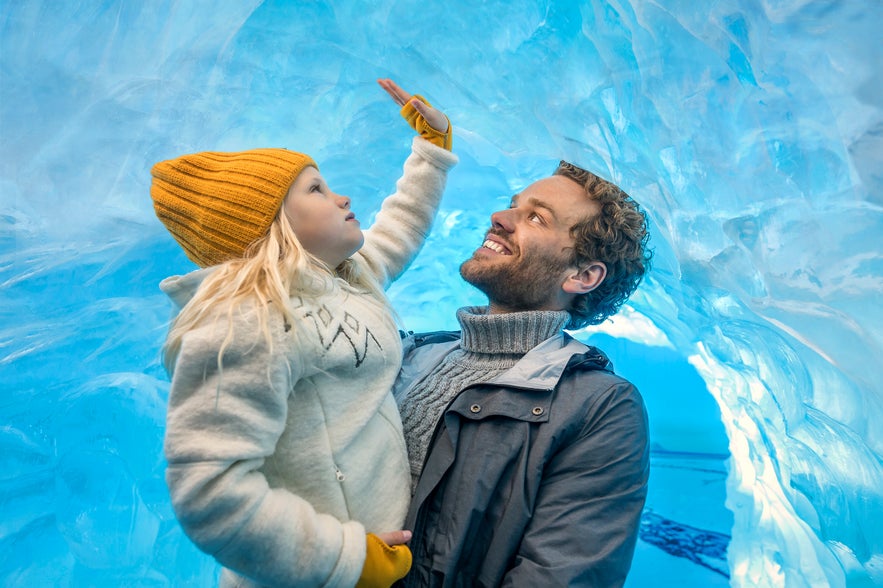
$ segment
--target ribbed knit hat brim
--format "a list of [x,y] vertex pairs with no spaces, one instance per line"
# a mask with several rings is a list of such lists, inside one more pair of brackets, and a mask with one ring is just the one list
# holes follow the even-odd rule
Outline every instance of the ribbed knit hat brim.
[[308,155],[283,149],[270,148],[236,152],[200,152],[157,163],[151,170],[153,178],[151,193],[156,214],[193,262],[203,268],[243,256],[248,247],[267,232],[282,204],[291,185],[303,169],[309,166],[318,167]]

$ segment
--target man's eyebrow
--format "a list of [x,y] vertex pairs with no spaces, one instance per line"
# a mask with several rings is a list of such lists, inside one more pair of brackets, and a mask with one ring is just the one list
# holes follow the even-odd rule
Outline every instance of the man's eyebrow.
[[[539,208],[545,210],[551,216],[554,221],[558,222],[559,219],[554,209],[547,203],[534,197],[530,197],[527,201],[527,204],[535,208]],[[512,197],[510,205],[514,206],[518,204],[519,195],[517,194]]]

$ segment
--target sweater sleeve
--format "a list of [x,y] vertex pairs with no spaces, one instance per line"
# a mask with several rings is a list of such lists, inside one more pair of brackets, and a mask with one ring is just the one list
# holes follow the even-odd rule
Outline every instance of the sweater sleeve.
[[408,266],[416,256],[428,235],[441,200],[446,181],[447,173],[459,160],[456,155],[419,137],[414,137],[412,144],[412,151],[405,163],[402,177],[397,181],[396,192],[385,199],[373,225],[365,233],[365,243],[356,257],[361,258],[375,275],[383,288],[388,287]]
[[545,468],[536,506],[512,567],[503,581],[503,587],[534,586],[554,586],[617,587],[623,585],[631,563],[637,539],[640,518],[646,498],[649,468],[649,449],[647,415],[641,397],[633,385],[617,384],[591,412],[580,435],[561,449]]
[[[167,476],[173,507],[183,529],[196,545],[226,567],[263,585],[352,586],[357,581],[365,558],[365,530],[358,522],[343,523],[330,516],[318,513],[307,501],[283,489],[271,488],[259,468],[273,451],[285,427],[290,389],[302,372],[298,357],[288,345],[280,319],[271,316],[272,347],[245,311],[235,311],[232,328],[227,320],[210,321],[186,334],[177,360],[170,391],[165,448],[168,463]],[[218,370],[218,352],[229,331],[231,339],[223,354],[222,370]]]

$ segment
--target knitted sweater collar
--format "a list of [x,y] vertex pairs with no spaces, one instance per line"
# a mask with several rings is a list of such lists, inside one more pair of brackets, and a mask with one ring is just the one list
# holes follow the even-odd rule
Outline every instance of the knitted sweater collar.
[[488,307],[465,307],[457,310],[457,316],[462,332],[460,347],[468,353],[518,355],[523,355],[547,339],[559,333],[569,321],[570,317],[568,311],[531,311],[496,314],[487,314]]

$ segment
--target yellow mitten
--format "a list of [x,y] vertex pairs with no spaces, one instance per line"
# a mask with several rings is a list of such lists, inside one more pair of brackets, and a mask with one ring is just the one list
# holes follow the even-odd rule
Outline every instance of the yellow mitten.
[[375,535],[368,533],[367,537],[367,550],[365,564],[355,588],[388,588],[396,581],[403,578],[410,569],[412,561],[412,555],[409,548],[405,545],[389,546]]
[[[439,131],[432,127],[416,109],[409,100],[401,109],[401,114],[413,129],[423,138],[440,147],[442,147],[450,151],[452,148],[452,128],[448,120],[447,130],[443,132]],[[419,99],[428,105],[431,105],[421,96],[415,94],[412,98]]]

